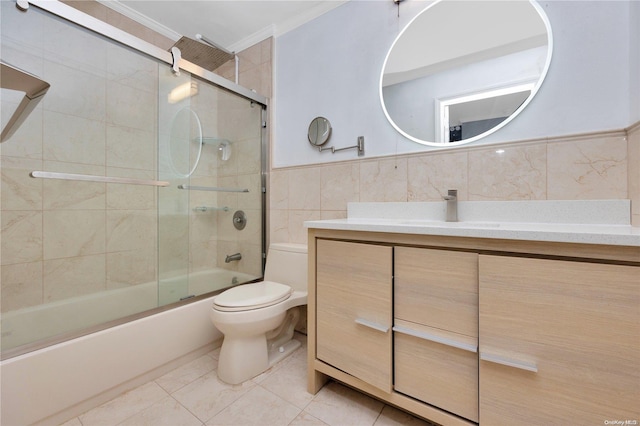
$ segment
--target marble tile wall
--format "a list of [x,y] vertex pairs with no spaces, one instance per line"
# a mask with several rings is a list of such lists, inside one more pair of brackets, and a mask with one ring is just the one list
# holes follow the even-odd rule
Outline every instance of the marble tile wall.
[[345,218],[347,202],[378,201],[440,201],[448,189],[458,189],[460,201],[622,199],[632,199],[634,225],[640,227],[640,124],[627,131],[611,132],[483,147],[473,147],[401,156],[358,160],[302,167],[272,169],[270,179],[270,241],[306,243],[307,237],[303,222],[307,220]]
[[[21,14],[11,2],[2,2],[2,59],[42,77],[52,86],[36,109],[10,139],[0,145],[2,181],[2,235],[1,248],[2,312],[154,280],[156,276],[156,191],[151,187],[30,178],[29,173],[33,170],[147,179],[156,177],[156,142],[157,66],[155,62],[64,23],[37,13]],[[15,103],[2,97],[2,120],[6,121],[15,108]]]
[[[123,185],[62,181],[43,181],[27,177],[31,170],[42,170],[146,179],[156,179],[158,163],[156,117],[158,70],[155,62],[39,14],[19,14],[11,2],[3,2],[2,34],[21,35],[3,43],[3,58],[46,79],[53,85],[46,97],[12,139],[2,144],[2,312],[80,295],[152,281],[157,278],[156,248],[158,241],[157,197],[154,188]],[[207,137],[222,134],[234,142],[231,161],[220,164],[218,152],[212,144],[203,146],[202,160],[192,178],[192,185],[250,187],[252,196],[230,195],[231,200],[218,200],[215,193],[194,192],[188,197],[189,219],[175,224],[174,231],[163,235],[169,244],[162,262],[175,269],[192,272],[220,265],[258,275],[261,269],[260,208],[260,113],[245,102],[223,112],[221,105],[235,100],[219,99],[218,90],[201,84],[201,94],[193,99],[193,108],[199,112]],[[240,53],[239,83],[267,96],[271,96],[271,55],[273,39],[268,39]],[[94,1],[65,1],[65,3],[162,48],[170,48],[174,42]],[[236,208],[245,210],[250,218],[246,230],[241,235],[232,227],[231,217]],[[221,214],[192,212],[195,206],[216,206],[220,201],[227,204],[231,211]],[[3,97],[3,124],[20,99]],[[231,61],[216,72],[232,80],[235,76],[235,62]],[[224,265],[224,256],[239,251],[245,254],[244,261]],[[20,45],[21,38],[30,45]]]

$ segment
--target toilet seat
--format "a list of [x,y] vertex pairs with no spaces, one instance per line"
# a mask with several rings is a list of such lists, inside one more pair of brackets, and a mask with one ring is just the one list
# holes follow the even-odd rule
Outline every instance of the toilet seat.
[[258,282],[260,283],[244,284],[227,290],[217,296],[213,300],[214,308],[220,311],[224,311],[228,312],[252,310],[270,306],[288,299],[293,292],[291,287],[283,284],[269,281]]

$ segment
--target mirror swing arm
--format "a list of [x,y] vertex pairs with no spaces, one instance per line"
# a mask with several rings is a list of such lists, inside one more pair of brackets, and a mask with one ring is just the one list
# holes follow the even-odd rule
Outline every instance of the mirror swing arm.
[[328,141],[330,137],[332,129],[329,120],[323,117],[316,117],[311,122],[308,129],[308,140],[311,145],[318,148],[318,152],[329,151],[329,150],[333,153],[344,150],[351,149],[357,149],[358,156],[364,156],[364,136],[358,136],[356,145],[347,147],[337,148],[333,146],[329,147],[323,147]]
[[319,152],[328,151],[330,150],[333,153],[344,150],[351,149],[357,149],[358,156],[363,156],[364,154],[364,136],[358,136],[356,145],[347,147],[337,148],[335,146],[327,147],[321,147],[323,146],[318,147]]

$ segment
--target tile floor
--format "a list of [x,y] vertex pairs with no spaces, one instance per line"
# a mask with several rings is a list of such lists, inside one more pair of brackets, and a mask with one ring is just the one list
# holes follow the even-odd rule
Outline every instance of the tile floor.
[[337,383],[330,382],[314,396],[306,392],[306,336],[296,334],[296,338],[304,343],[301,348],[266,372],[240,385],[230,386],[218,380],[216,372],[219,348],[157,379],[128,392],[63,424],[63,426],[106,426],[115,425],[140,426],[265,425],[279,425],[300,426],[305,425],[353,426],[357,425],[378,426],[406,425],[417,426],[428,426],[428,423]]

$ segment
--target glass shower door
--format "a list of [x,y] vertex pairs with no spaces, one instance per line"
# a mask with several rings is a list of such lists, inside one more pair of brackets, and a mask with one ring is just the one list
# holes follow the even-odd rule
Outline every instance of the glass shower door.
[[169,190],[163,191],[159,199],[159,304],[164,305],[261,278],[263,273],[263,218],[264,198],[262,176],[262,106],[222,89],[213,86],[183,71],[177,77],[168,70],[160,73],[159,108],[159,179],[171,182]]

